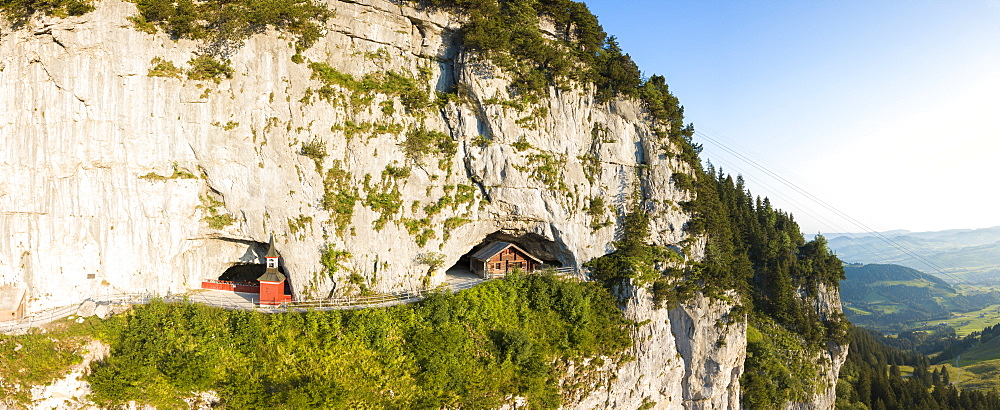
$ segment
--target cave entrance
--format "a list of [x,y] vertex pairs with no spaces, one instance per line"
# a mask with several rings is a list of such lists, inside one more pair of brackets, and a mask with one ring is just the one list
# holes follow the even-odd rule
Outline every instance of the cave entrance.
[[466,254],[459,258],[459,260],[449,271],[464,271],[485,279],[498,278],[515,271],[528,272],[551,267],[563,267],[559,257],[564,253],[561,248],[556,242],[548,240],[537,234],[528,234],[517,236],[498,231],[489,235]]
[[259,277],[265,273],[266,265],[262,264],[251,263],[249,264],[236,264],[230,267],[219,276],[217,280],[241,283],[252,284],[256,285]]
[[[218,281],[232,286],[234,291],[248,293],[260,293],[260,285],[258,280],[266,271],[266,264],[260,264],[253,263],[249,264],[236,264],[230,267],[218,277]],[[284,294],[290,295],[292,291],[288,276],[284,271],[283,267],[279,266],[278,269],[285,277],[284,286]]]
[[234,291],[235,292],[261,294],[261,288],[259,278],[267,272],[267,263],[262,263],[269,258],[273,259],[279,273],[284,276],[283,295],[292,295],[292,289],[288,275],[282,264],[277,262],[280,257],[273,247],[273,238],[271,243],[251,242],[239,260],[231,265],[215,280],[205,280],[202,284],[203,289]]

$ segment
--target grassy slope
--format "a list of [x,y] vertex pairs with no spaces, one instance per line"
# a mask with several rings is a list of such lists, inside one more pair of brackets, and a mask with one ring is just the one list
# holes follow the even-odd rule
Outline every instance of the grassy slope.
[[[1000,337],[994,337],[986,342],[975,346],[962,353],[958,360],[942,365],[942,367],[947,368],[953,381],[963,388],[976,389],[1000,389]],[[979,324],[974,328],[964,328],[969,332],[982,329],[983,325]],[[994,311],[1000,306],[994,306]],[[1000,319],[1000,313],[995,318]],[[959,367],[955,367],[956,362]]]
[[958,336],[964,336],[987,327],[1000,323],[1000,305],[991,305],[979,310],[968,312],[954,312],[950,318],[938,320],[922,321],[916,323],[917,327],[933,327],[943,324],[948,326],[954,328]]
[[24,402],[31,398],[27,389],[31,386],[45,384],[66,374],[71,366],[80,362],[84,353],[83,349],[104,324],[97,318],[88,318],[80,323],[66,318],[32,330],[29,334],[14,336],[0,335],[0,407],[4,407],[4,401],[15,402]]

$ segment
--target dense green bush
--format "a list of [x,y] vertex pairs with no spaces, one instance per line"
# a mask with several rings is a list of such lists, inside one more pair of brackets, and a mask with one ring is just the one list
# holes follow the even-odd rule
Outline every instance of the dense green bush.
[[314,137],[313,140],[307,143],[303,143],[300,150],[300,154],[312,159],[315,163],[317,172],[322,173],[322,168],[323,162],[327,156],[326,145],[324,141],[317,137]]
[[433,155],[440,155],[446,158],[450,158],[454,156],[457,151],[457,143],[449,136],[436,130],[429,130],[422,126],[411,128],[407,133],[405,139],[401,144],[401,148],[408,158],[417,163],[421,163],[426,156]]
[[313,72],[312,78],[319,80],[325,84],[325,89],[318,90],[321,96],[333,96],[333,90],[328,87],[334,84],[352,92],[355,96],[376,93],[399,97],[402,104],[409,110],[416,110],[424,108],[430,104],[429,93],[417,85],[416,80],[409,76],[391,71],[379,72],[366,74],[359,81],[349,74],[340,72],[326,63],[320,62],[313,62],[308,65]]
[[358,189],[353,180],[350,172],[343,169],[339,160],[333,160],[333,166],[328,170],[324,180],[324,192],[320,202],[321,207],[331,213],[331,219],[338,234],[342,234],[351,223],[354,213],[354,208],[359,199]]
[[253,34],[267,27],[271,27],[291,34],[296,38],[298,49],[305,49],[312,45],[320,36],[322,25],[332,14],[324,5],[308,0],[202,0],[137,0],[136,4],[140,14],[133,20],[140,29],[152,25],[165,31],[176,38],[202,39],[220,45],[239,43]]
[[0,15],[10,20],[16,28],[23,25],[36,13],[43,13],[47,15],[61,17],[82,15],[94,10],[93,2],[85,0],[0,0]]
[[221,61],[216,59],[209,55],[200,55],[189,60],[190,67],[186,73],[188,78],[194,80],[210,80],[217,83],[223,79],[232,79],[234,71],[228,60]]
[[813,393],[817,393],[822,386],[818,379],[819,367],[814,361],[817,350],[805,343],[798,335],[775,323],[769,317],[754,315],[748,328],[747,355],[745,365],[746,370],[741,379],[741,387],[743,391],[742,404],[748,409],[758,409],[781,408],[783,404],[790,401],[799,402],[807,400]]
[[626,323],[607,291],[600,287],[539,274],[490,282],[456,294],[440,293],[414,305],[355,310],[276,314],[224,310],[193,304],[172,305],[155,302],[109,320],[106,337],[111,345],[111,356],[95,366],[88,380],[94,389],[91,398],[101,405],[118,405],[133,400],[162,407],[182,406],[181,398],[209,389],[217,391],[228,408],[496,408],[515,395],[526,397],[532,407],[557,407],[560,403],[555,365],[562,360],[603,355],[615,355],[630,345]]

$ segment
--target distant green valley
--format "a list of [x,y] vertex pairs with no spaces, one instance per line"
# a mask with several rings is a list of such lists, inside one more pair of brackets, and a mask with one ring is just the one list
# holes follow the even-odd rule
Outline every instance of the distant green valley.
[[925,329],[943,326],[954,328],[960,336],[1000,322],[1000,293],[991,288],[977,287],[958,288],[937,277],[908,267],[891,264],[845,265],[845,279],[841,284],[841,295],[845,312],[852,323],[859,326],[891,332],[904,330]]

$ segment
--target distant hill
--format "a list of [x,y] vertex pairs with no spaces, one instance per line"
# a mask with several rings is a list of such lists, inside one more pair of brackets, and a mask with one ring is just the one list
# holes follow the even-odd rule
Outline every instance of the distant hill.
[[961,281],[979,285],[1000,286],[1000,227],[980,229],[960,229],[932,232],[889,231],[874,235],[870,233],[827,233],[828,245],[844,262],[868,264],[898,264],[933,274],[946,273],[942,278],[952,283],[957,276]]
[[841,282],[841,296],[845,312],[852,323],[861,326],[889,330],[900,324],[928,320],[949,318],[950,312],[942,300],[957,296],[955,289],[940,279],[905,266],[885,264],[874,264],[870,265],[845,265],[845,280]]
[[963,293],[939,278],[908,267],[890,264],[876,264],[864,265],[845,265],[845,280],[841,282],[841,296],[845,312],[852,323],[860,326],[889,331],[912,329],[917,322],[951,319],[954,313],[975,311],[984,307],[1000,302],[1000,293],[994,292]]

